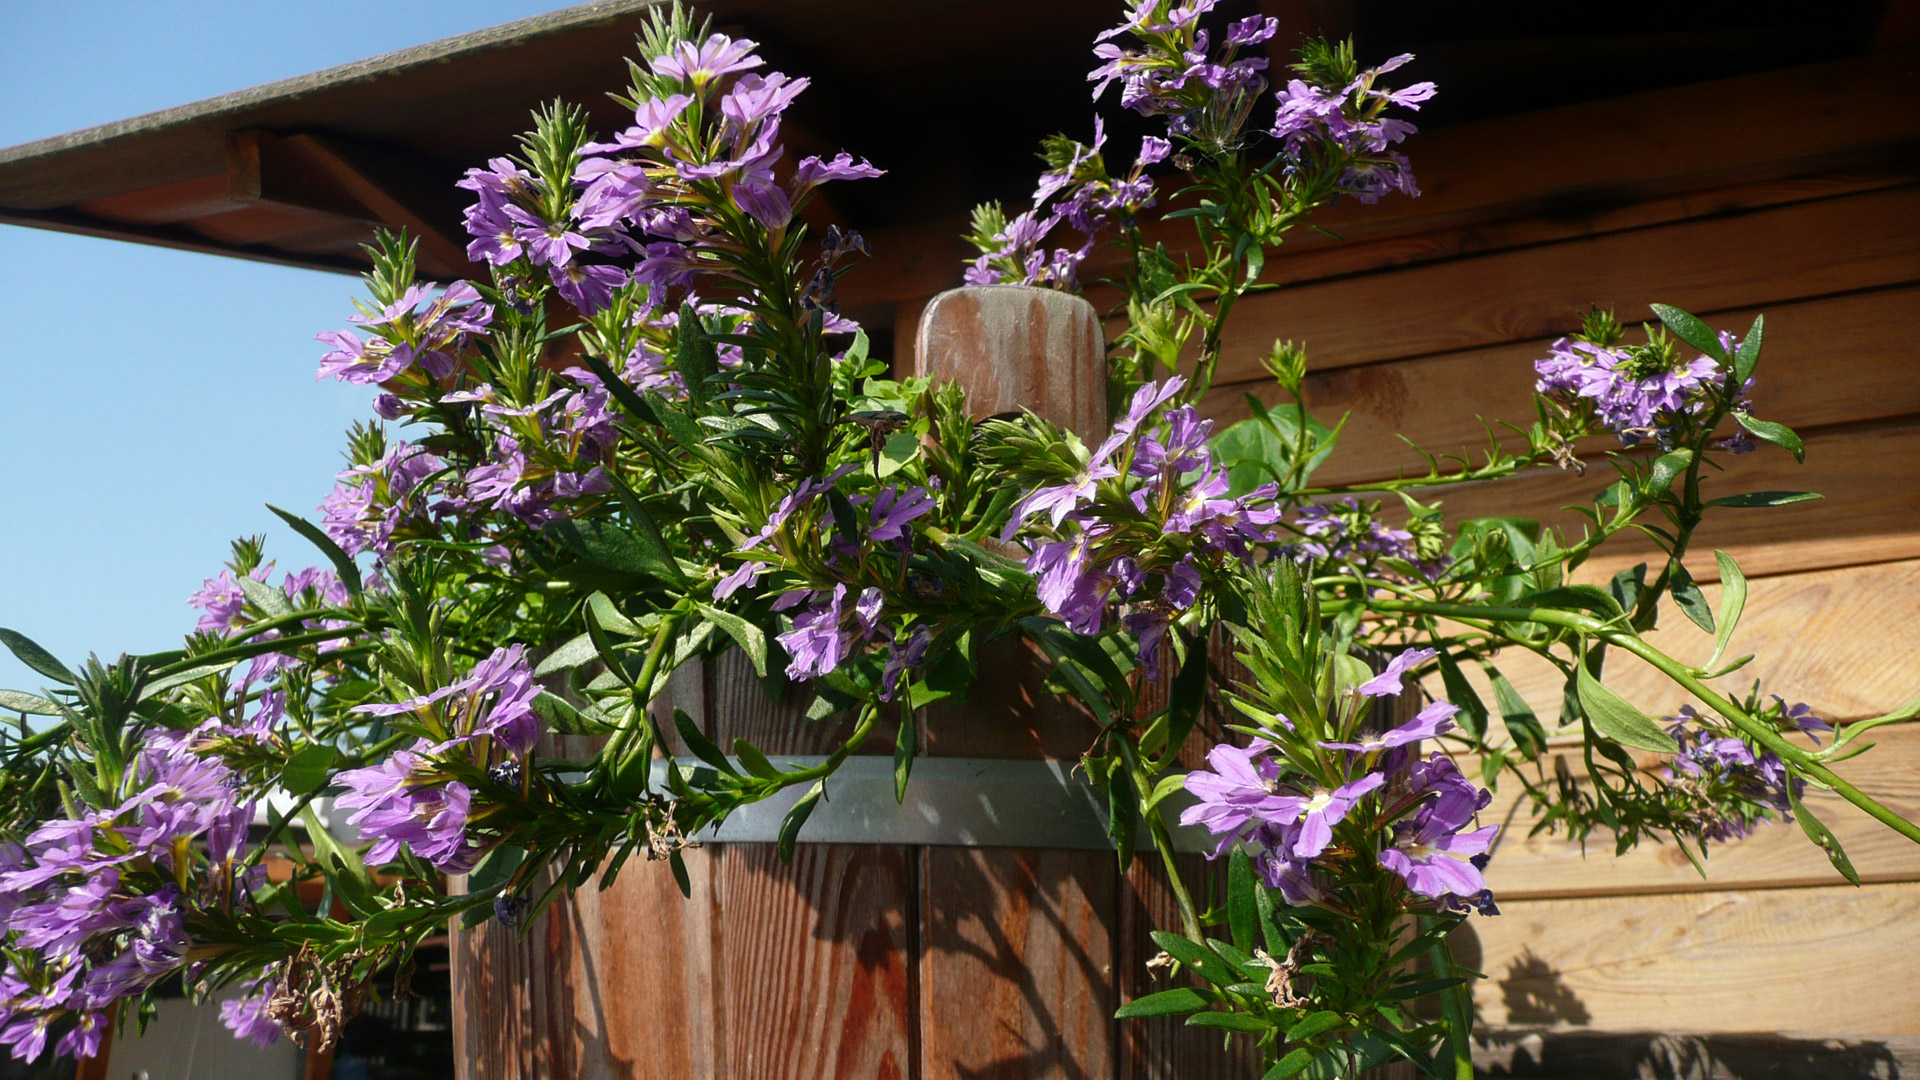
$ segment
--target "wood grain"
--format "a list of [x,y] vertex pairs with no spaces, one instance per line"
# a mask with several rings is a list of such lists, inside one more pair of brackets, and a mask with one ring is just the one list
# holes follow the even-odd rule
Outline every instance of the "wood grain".
[[925,851],[926,885],[922,898],[921,1018],[923,1045],[920,1075],[926,1080],[1090,1080],[1110,1076],[1115,1067],[1114,906],[1116,863],[1111,853],[1000,849],[930,848]]
[[[1120,1020],[1120,1037],[1123,1050],[1119,1080],[1178,1080],[1185,1077],[1254,1077],[1260,1074],[1258,1053],[1250,1036],[1225,1037],[1221,1031],[1185,1026],[1184,1016]],[[1124,1002],[1180,985],[1201,985],[1187,972],[1176,983],[1153,973],[1145,964],[1161,951],[1149,936],[1153,930],[1179,931],[1180,915],[1159,856],[1142,852],[1121,882],[1118,979],[1120,1000]],[[1200,906],[1225,895],[1225,861],[1211,862],[1199,855],[1182,855],[1177,857],[1183,879]]]
[[[1427,464],[1399,435],[1436,454],[1467,454],[1479,461],[1488,439],[1480,418],[1529,426],[1533,418],[1534,361],[1546,355],[1551,338],[1459,353],[1312,372],[1305,385],[1308,406],[1329,425],[1347,416],[1338,448],[1313,478],[1318,484],[1341,484],[1427,474]],[[1920,350],[1906,326],[1920,306],[1920,288],[1908,285],[1865,293],[1721,313],[1712,322],[1743,334],[1757,314],[1767,317],[1765,346],[1754,397],[1757,414],[1799,429],[1920,413]],[[1270,406],[1286,396],[1271,379],[1216,387],[1203,400],[1202,407],[1221,427],[1251,415],[1244,396],[1250,392]],[[1524,451],[1525,439],[1500,430],[1508,451]],[[1605,451],[1610,437],[1585,444],[1589,454]],[[1835,378],[1834,364],[1844,364],[1846,377]]]
[[1614,1031],[1681,1030],[1732,1032],[1818,1031],[1826,1037],[1920,1035],[1920,972],[1910,961],[1920,950],[1920,883],[1865,886],[1524,901],[1505,904],[1499,917],[1471,919],[1454,945],[1456,957],[1488,974],[1475,993],[1480,1019],[1488,1025],[1538,1024]]
[[[1738,699],[1759,679],[1764,691],[1809,704],[1815,714],[1838,722],[1880,715],[1920,694],[1920,624],[1914,617],[1915,600],[1920,596],[1920,562],[1907,561],[1785,575],[1750,581],[1747,607],[1731,645],[1732,658],[1752,653],[1753,663],[1712,683]],[[1663,674],[1631,656],[1610,655],[1605,672],[1606,683],[1653,716],[1673,715],[1684,704],[1700,704]],[[1542,718],[1550,722],[1558,711],[1563,679],[1554,666],[1529,652],[1509,649],[1493,661]],[[1712,652],[1712,639],[1669,606],[1660,627],[1647,634],[1647,641],[1686,663],[1704,664]],[[1468,665],[1464,674],[1486,701],[1494,700],[1477,665]],[[1718,610],[1721,591],[1716,583],[1702,586],[1710,605]],[[1439,692],[1438,678],[1428,680],[1428,692]]]
[[1313,367],[1322,369],[1476,348],[1567,333],[1577,328],[1580,315],[1591,304],[1614,307],[1623,321],[1651,318],[1647,303],[1658,299],[1699,315],[1920,279],[1920,189],[1907,187],[1617,234],[1282,289],[1242,300],[1225,331],[1217,381],[1228,383],[1258,378],[1260,361],[1277,338],[1306,342]]
[[[1920,417],[1902,419],[1804,433],[1807,460],[1803,466],[1783,451],[1765,445],[1753,454],[1727,459],[1725,471],[1702,477],[1702,493],[1707,499],[1761,490],[1812,491],[1824,499],[1766,509],[1722,509],[1711,513],[1693,538],[1688,567],[1702,581],[1718,577],[1712,550],[1728,550],[1749,578],[1920,557],[1920,487],[1909,480],[1920,461]],[[1449,522],[1498,515],[1534,518],[1579,538],[1583,519],[1565,507],[1586,503],[1610,481],[1606,465],[1598,462],[1583,476],[1544,467],[1503,481],[1455,485],[1425,490],[1423,499],[1440,501]],[[1658,553],[1651,540],[1634,529],[1607,542],[1579,573],[1583,580],[1605,581],[1614,573]]]
[[[1703,878],[1674,846],[1646,844],[1615,858],[1611,836],[1596,834],[1584,855],[1579,845],[1556,836],[1528,836],[1532,813],[1518,784],[1509,777],[1501,782],[1493,805],[1481,815],[1483,821],[1503,826],[1486,878],[1503,904],[1510,899],[1839,885],[1845,881],[1795,824],[1778,822],[1760,827],[1749,838],[1709,848]],[[1920,847],[1831,794],[1810,789],[1806,795],[1807,808],[1836,834],[1863,880],[1869,882],[1920,882]],[[1920,728],[1891,728],[1875,737],[1876,748],[1835,768],[1841,775],[1911,820],[1920,817]],[[1583,769],[1574,750],[1553,750],[1552,757],[1569,756],[1568,765],[1578,777]],[[1471,773],[1474,767],[1463,759],[1461,767]],[[1554,767],[1550,761],[1544,765],[1550,778]]]

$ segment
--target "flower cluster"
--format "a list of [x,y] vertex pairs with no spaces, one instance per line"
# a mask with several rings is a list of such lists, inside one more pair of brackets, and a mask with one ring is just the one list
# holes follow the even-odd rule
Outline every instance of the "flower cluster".
[[471,284],[460,281],[429,300],[434,286],[423,283],[410,284],[398,298],[378,309],[360,303],[361,313],[348,319],[372,331],[372,338],[363,338],[351,329],[321,332],[316,338],[332,348],[322,357],[317,376],[359,385],[385,385],[400,379],[415,385],[448,378],[456,370],[456,354],[465,347],[470,335],[486,334],[494,313]]
[[[1270,741],[1257,737],[1244,749],[1222,743],[1208,752],[1209,769],[1197,770],[1186,777],[1186,790],[1198,800],[1182,812],[1181,824],[1204,826],[1218,841],[1217,855],[1243,843],[1252,847],[1266,883],[1294,905],[1332,901],[1343,863],[1367,857],[1397,874],[1411,893],[1437,902],[1441,908],[1496,913],[1482,871],[1498,826],[1470,827],[1492,796],[1466,779],[1447,755],[1437,752],[1425,759],[1413,757],[1409,747],[1452,730],[1456,705],[1436,701],[1403,725],[1381,733],[1315,741],[1320,749],[1341,751],[1338,771],[1322,778],[1303,772]],[[1433,649],[1403,651],[1382,674],[1354,689],[1356,700],[1401,694],[1406,671],[1434,657]]]
[[336,477],[336,485],[321,503],[322,529],[349,556],[369,552],[383,560],[393,555],[396,536],[410,526],[424,525],[439,487],[434,481],[447,469],[441,458],[426,450],[400,440],[373,459],[351,466]]
[[[1570,407],[1589,406],[1600,425],[1616,434],[1624,446],[1653,441],[1665,449],[1675,445],[1693,418],[1707,411],[1714,395],[1728,382],[1716,360],[1703,354],[1686,361],[1676,343],[1659,330],[1649,331],[1647,344],[1638,346],[1621,345],[1616,331],[1598,339],[1584,335],[1560,339],[1551,346],[1548,356],[1535,362],[1537,392]],[[1739,343],[1731,334],[1721,332],[1720,345],[1730,356]],[[1737,453],[1751,448],[1751,443],[1742,438],[1726,447]]]
[[[1756,750],[1743,739],[1718,732],[1690,706],[1683,706],[1678,716],[1668,718],[1667,732],[1682,748],[1672,757],[1666,775],[1669,784],[1689,796],[1687,820],[1700,840],[1726,842],[1748,836],[1756,826],[1765,822],[1769,811],[1784,819],[1791,819],[1793,798],[1803,790],[1805,782],[1791,775],[1778,755],[1771,750]],[[1833,729],[1802,703],[1789,707],[1776,698],[1783,724],[1814,736]]]
[[1416,110],[1436,93],[1433,82],[1420,82],[1396,91],[1376,88],[1377,78],[1413,60],[1410,54],[1399,55],[1377,67],[1349,75],[1351,53],[1334,50],[1322,57],[1310,57],[1299,69],[1303,77],[1290,79],[1280,98],[1271,134],[1282,142],[1293,168],[1337,154],[1344,164],[1335,183],[1335,190],[1370,205],[1394,190],[1415,197],[1419,192],[1405,156],[1389,149],[1418,130],[1410,122],[1382,115],[1388,105]]
[[1286,549],[1303,562],[1333,562],[1369,567],[1388,576],[1401,576],[1379,564],[1384,560],[1407,564],[1420,578],[1431,581],[1444,572],[1452,559],[1437,547],[1444,538],[1425,522],[1413,522],[1421,531],[1389,525],[1378,516],[1378,504],[1363,504],[1351,495],[1332,503],[1310,504],[1299,508],[1290,525],[1301,537]]
[[1033,544],[1025,565],[1035,578],[1040,602],[1078,634],[1098,634],[1113,603],[1129,605],[1122,624],[1139,640],[1142,659],[1156,672],[1168,628],[1200,598],[1205,572],[1247,556],[1253,545],[1270,541],[1281,512],[1272,504],[1277,488],[1270,484],[1238,498],[1230,495],[1226,468],[1217,463],[1207,441],[1213,426],[1193,405],[1168,406],[1186,383],[1178,375],[1161,384],[1148,384],[1137,391],[1109,436],[1065,482],[1036,487],[1016,504],[1004,536],[1009,540],[1030,520],[1045,515],[1044,540]]
[[[1166,159],[1172,144],[1156,136],[1144,137],[1131,170],[1117,179],[1109,173],[1101,152],[1106,142],[1103,120],[1096,119],[1094,141],[1087,145],[1060,136],[1046,141],[1042,151],[1049,164],[1035,191],[1032,207],[1009,220],[994,203],[976,208],[969,240],[982,251],[965,273],[967,284],[1029,284],[1071,289],[1077,287],[1077,273],[1098,242],[1117,220],[1127,224],[1156,202],[1156,189],[1145,169]],[[1079,246],[1048,249],[1044,242],[1063,224],[1082,235]]]
[[[1239,130],[1258,95],[1266,88],[1267,59],[1262,55],[1239,56],[1240,50],[1261,46],[1278,32],[1278,19],[1253,15],[1229,25],[1217,49],[1211,47],[1210,32],[1197,24],[1215,5],[1217,0],[1138,0],[1125,22],[1098,35],[1094,54],[1101,64],[1088,75],[1096,102],[1110,85],[1119,82],[1121,107],[1149,116],[1165,115],[1170,134],[1191,136],[1226,145]],[[1126,49],[1113,41],[1129,34],[1137,47]]]
[[336,805],[354,811],[346,820],[374,841],[367,858],[378,864],[396,860],[403,845],[439,870],[456,874],[471,869],[484,848],[468,833],[474,791],[472,784],[453,777],[459,772],[481,771],[496,788],[517,789],[526,775],[523,763],[545,729],[532,704],[539,692],[522,645],[497,649],[463,678],[399,703],[363,705],[355,711],[384,718],[420,736],[410,748],[397,750],[377,764],[340,773],[335,780],[347,788]]
[[56,1036],[55,1052],[88,1057],[98,1051],[112,1003],[143,991],[189,962],[188,918],[199,910],[228,910],[257,883],[262,871],[246,870],[242,855],[255,806],[237,797],[232,770],[195,750],[191,734],[150,734],[117,801],[44,823],[19,844],[0,847],[0,907],[9,958],[0,980],[0,1041],[20,1060],[36,1059]]

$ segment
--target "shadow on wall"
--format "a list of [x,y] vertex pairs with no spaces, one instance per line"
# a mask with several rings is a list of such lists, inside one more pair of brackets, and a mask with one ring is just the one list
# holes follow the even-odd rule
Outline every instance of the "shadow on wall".
[[1543,1078],[1589,1077],[1599,1080],[1895,1080],[1920,1076],[1920,1038],[1853,1040],[1807,1038],[1762,1034],[1693,1035],[1652,1033],[1534,1032],[1508,1029],[1475,1039],[1476,1075],[1488,1077]]

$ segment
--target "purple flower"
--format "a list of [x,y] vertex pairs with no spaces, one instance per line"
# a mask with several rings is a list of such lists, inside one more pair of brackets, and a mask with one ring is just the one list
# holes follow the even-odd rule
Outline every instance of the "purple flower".
[[830,160],[824,162],[819,156],[810,156],[802,159],[796,167],[792,183],[795,196],[825,182],[856,179],[875,178],[885,175],[885,171],[874,167],[864,159],[856,161],[847,152],[843,151]]
[[1459,707],[1447,702],[1434,702],[1423,709],[1409,722],[1381,734],[1366,736],[1358,742],[1320,742],[1320,746],[1331,749],[1342,749],[1362,754],[1400,747],[1438,736],[1454,728],[1452,717],[1459,712]]
[[664,79],[676,79],[700,90],[716,78],[762,66],[763,61],[752,53],[758,43],[745,39],[734,40],[724,35],[714,34],[698,45],[688,41],[679,42],[672,51],[649,61],[653,74]]
[[584,315],[593,315],[611,304],[614,291],[627,284],[628,273],[617,266],[603,265],[590,265],[574,262],[563,266],[557,265],[550,269],[550,275],[559,294]]
[[873,498],[867,540],[876,543],[903,541],[908,537],[908,525],[913,521],[931,512],[935,504],[927,489],[917,486],[905,488],[891,486],[878,491]]
[[1065,519],[1093,498],[1099,481],[1118,477],[1118,469],[1102,460],[1096,460],[1089,463],[1064,484],[1035,488],[1015,505],[1002,539],[1009,540],[1025,520],[1036,513],[1048,513],[1053,526],[1058,529]]
[[1354,692],[1363,696],[1377,697],[1397,695],[1403,691],[1405,678],[1410,670],[1433,659],[1438,651],[1430,649],[1407,649],[1392,659],[1385,670],[1372,679],[1355,688]]
[[268,1015],[267,1006],[275,991],[277,980],[271,976],[263,976],[245,984],[247,991],[245,995],[223,1001],[220,1006],[221,1021],[238,1038],[247,1039],[262,1047],[271,1046],[281,1035],[280,1025]]
[[415,778],[421,759],[412,751],[397,751],[376,766],[339,773],[334,780],[349,789],[337,799],[337,805],[356,811],[347,821],[375,840],[366,857],[375,864],[394,862],[403,843],[437,869],[454,874],[469,870],[480,852],[468,842],[465,831],[471,794],[467,786],[457,781],[439,782],[425,772]]
[[1091,558],[1090,549],[1097,537],[1094,532],[1084,530],[1070,539],[1036,545],[1026,560],[1026,569],[1035,577],[1038,597],[1044,606],[1076,633],[1097,634],[1102,626],[1109,595],[1119,581],[1112,565],[1100,565]]
[[1307,796],[1280,796],[1278,810],[1274,818],[1281,823],[1298,825],[1298,830],[1290,849],[1295,858],[1308,859],[1316,857],[1331,844],[1332,826],[1343,820],[1360,798],[1382,786],[1386,778],[1378,773],[1371,773],[1332,790],[1318,790]]
[[768,177],[763,179],[742,180],[733,186],[731,196],[735,205],[767,229],[782,229],[791,221],[793,210],[787,192]]
[[[222,570],[216,577],[204,579],[202,587],[189,598],[188,605],[203,611],[196,623],[196,630],[228,636],[245,628],[250,621],[246,611],[246,596],[233,578],[230,571]],[[273,569],[270,563],[255,568],[248,576],[258,582],[265,582]]]
[[1252,824],[1277,820],[1284,807],[1278,792],[1279,765],[1267,756],[1273,745],[1257,738],[1242,750],[1225,743],[1214,746],[1208,753],[1209,770],[1195,770],[1187,774],[1184,787],[1199,801],[1183,810],[1179,820],[1183,826],[1204,825],[1212,835],[1222,838],[1216,854],[1223,852]]
[[836,584],[831,591],[818,593],[820,600],[793,620],[793,629],[776,637],[791,659],[786,672],[789,679],[806,680],[829,674],[844,662],[856,638],[855,633],[846,627],[847,613],[844,605],[847,590],[845,584]]
[[916,625],[904,642],[896,638],[889,646],[889,654],[881,676],[880,701],[890,701],[898,690],[902,677],[909,674],[923,663],[932,640],[932,635],[925,623]]
[[1500,827],[1491,825],[1466,833],[1455,833],[1437,818],[1416,816],[1414,820],[1397,825],[1393,843],[1379,853],[1379,863],[1402,877],[1411,892],[1434,899],[1453,897],[1467,900],[1481,897],[1488,889],[1480,868]]

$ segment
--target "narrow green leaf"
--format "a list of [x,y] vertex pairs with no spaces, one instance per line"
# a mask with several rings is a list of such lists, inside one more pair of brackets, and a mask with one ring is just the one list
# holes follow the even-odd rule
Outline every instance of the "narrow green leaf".
[[0,627],[0,644],[4,644],[25,666],[46,677],[68,686],[74,685],[77,679],[70,670],[43,648],[26,636],[10,629]]
[[36,715],[51,716],[62,715],[59,707],[53,702],[35,695],[16,690],[0,690],[0,710]]
[[1181,935],[1164,931],[1152,931],[1151,938],[1166,952],[1200,977],[1217,986],[1225,986],[1241,981],[1238,973],[1228,964],[1206,948]]
[[1716,633],[1713,613],[1701,589],[1683,565],[1676,563],[1671,574],[1669,591],[1677,605],[1688,618],[1705,632],[1711,634]]
[[1319,1011],[1308,1015],[1292,1026],[1286,1033],[1286,1041],[1290,1043],[1298,1043],[1335,1028],[1345,1022],[1345,1017],[1334,1011]]
[[1489,716],[1487,706],[1467,680],[1454,657],[1443,648],[1437,658],[1447,699],[1461,710],[1454,719],[1462,731],[1478,742],[1484,737]]
[[268,503],[267,508],[285,522],[300,535],[318,548],[333,566],[336,574],[351,597],[358,597],[362,589],[362,580],[358,566],[350,556],[320,528],[300,517]]
[[1578,699],[1586,715],[1596,730],[1621,745],[1664,754],[1677,754],[1680,749],[1677,743],[1651,719],[1629,702],[1603,685],[1591,673],[1584,661],[1577,665],[1576,675]]
[[1545,748],[1545,732],[1537,716],[1509,680],[1492,664],[1482,659],[1481,666],[1495,690],[1496,704],[1502,715],[1504,724],[1519,751],[1529,759],[1537,757]]
[[763,779],[774,779],[780,777],[780,770],[774,766],[759,749],[743,737],[735,738],[733,746],[735,755],[748,773]]
[[896,802],[903,804],[917,747],[918,728],[917,716],[909,694],[902,694],[901,713],[894,755],[894,773]]
[[336,748],[325,744],[312,744],[294,753],[288,760],[282,772],[282,784],[289,793],[296,796],[305,795],[323,786],[338,756]]
[[1107,785],[1109,801],[1108,835],[1114,842],[1121,873],[1125,873],[1133,858],[1140,816],[1138,794],[1130,771],[1122,757],[1116,756],[1112,761]]
[[825,782],[823,778],[814,784],[791,808],[781,823],[776,845],[776,851],[782,863],[791,863],[799,831],[813,811],[823,795]]
[[1251,859],[1245,851],[1236,847],[1229,854],[1227,889],[1229,928],[1235,946],[1246,953],[1260,945],[1256,891],[1259,887]]
[[684,898],[691,899],[691,886],[690,877],[681,851],[676,849],[669,853],[670,868],[675,881],[678,888]]
[[1279,1062],[1264,1074],[1261,1080],[1289,1080],[1303,1071],[1312,1063],[1316,1055],[1313,1050],[1304,1047],[1294,1049],[1281,1058]]
[[1757,437],[1788,450],[1798,462],[1804,463],[1805,457],[1804,443],[1792,429],[1780,423],[1756,419],[1743,412],[1736,412],[1735,417],[1741,426]]
[[470,893],[487,891],[505,885],[524,861],[527,853],[524,849],[511,844],[500,844],[492,849],[468,875],[467,888]]
[[582,633],[558,647],[539,662],[534,672],[538,678],[575,668],[592,661],[598,655],[590,633]]
[[1206,1011],[1189,1015],[1185,1022],[1186,1026],[1214,1028],[1249,1034],[1263,1034],[1272,1029],[1273,1024],[1258,1017],[1246,1013],[1234,1012]]
[[1748,333],[1737,348],[1733,361],[1736,383],[1743,384],[1751,376],[1757,365],[1762,349],[1764,326],[1764,316],[1757,315]]
[[1805,808],[1796,784],[1790,778],[1787,785],[1792,813],[1809,839],[1825,853],[1834,867],[1853,885],[1859,886],[1861,882],[1858,874],[1845,853],[1841,843],[1836,835]]
[[1393,987],[1380,996],[1389,1000],[1406,1000],[1440,992],[1463,984],[1467,981],[1463,978],[1454,977],[1421,980]]
[[696,606],[702,615],[717,626],[730,637],[748,658],[757,677],[765,678],[767,671],[767,637],[761,628],[736,614],[703,603]]
[[1642,495],[1649,498],[1664,493],[1672,486],[1673,482],[1685,473],[1693,458],[1692,449],[1683,447],[1662,455],[1655,460],[1650,470],[1648,481]]
[[1731,360],[1720,344],[1717,334],[1704,322],[1695,316],[1680,309],[1666,304],[1655,303],[1650,305],[1654,313],[1667,328],[1683,341],[1725,365]]
[[1824,497],[1817,493],[1790,491],[1758,491],[1708,500],[1703,505],[1711,507],[1742,508],[1757,508],[1774,507],[1815,500]]
[[1743,613],[1748,590],[1746,578],[1733,557],[1724,551],[1716,550],[1715,557],[1719,567],[1722,589],[1721,602],[1714,653],[1705,668],[1710,670],[1716,668],[1731,642],[1732,637]]
[[245,598],[261,611],[265,617],[274,617],[289,614],[293,611],[283,590],[275,588],[248,575],[240,575],[236,583]]
[[1116,1018],[1125,1019],[1174,1015],[1196,1012],[1208,1007],[1209,1002],[1192,988],[1181,987],[1144,996],[1125,1003],[1115,1013]]
[[672,718],[677,731],[690,752],[717,770],[727,775],[736,777],[740,775],[717,746],[707,738],[688,714],[683,709],[675,708],[672,713]]

